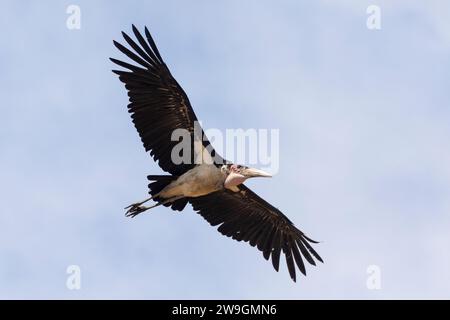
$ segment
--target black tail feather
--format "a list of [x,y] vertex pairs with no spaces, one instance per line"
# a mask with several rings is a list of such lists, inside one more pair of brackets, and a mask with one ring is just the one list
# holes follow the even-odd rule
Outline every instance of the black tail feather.
[[[147,177],[149,181],[153,181],[148,186],[150,190],[149,189],[149,193],[153,196],[160,192],[169,184],[178,177],[166,175],[149,175]],[[158,198],[157,196],[154,200]]]
[[[150,182],[148,186],[150,190],[149,191],[150,195],[154,196],[163,190],[165,187],[178,178],[177,176],[165,175],[148,175],[147,177]],[[181,199],[177,200],[172,203],[164,204],[165,207],[170,207],[174,210],[178,211],[182,211],[189,201],[186,197]],[[158,203],[164,201],[165,199],[158,197],[154,197],[153,200]]]

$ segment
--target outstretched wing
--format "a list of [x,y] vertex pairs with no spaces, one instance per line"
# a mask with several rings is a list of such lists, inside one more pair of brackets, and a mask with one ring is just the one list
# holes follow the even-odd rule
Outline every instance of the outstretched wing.
[[315,266],[314,258],[321,262],[324,262],[312,247],[310,243],[317,243],[306,236],[280,211],[271,205],[244,185],[240,185],[238,193],[226,189],[204,196],[190,199],[193,208],[213,226],[220,225],[218,231],[224,235],[239,241],[249,242],[250,246],[255,246],[262,252],[266,261],[271,257],[273,266],[278,272],[281,250],[284,254],[291,278],[296,281],[295,263],[304,275],[307,275],[303,259]]
[[[116,47],[138,65],[135,65],[115,59],[110,58],[112,62],[129,70],[127,71],[113,70],[124,84],[128,92],[129,99],[128,110],[145,148],[158,163],[162,169],[174,175],[180,175],[194,167],[200,161],[221,164],[225,162],[214,150],[198,123],[198,128],[194,133],[194,128],[197,118],[185,92],[173,77],[163,60],[147,28],[145,28],[145,39],[133,24],[132,29],[139,45],[126,34],[122,32],[123,37],[133,51],[114,41]],[[189,136],[190,140],[188,154],[183,149],[177,154],[179,158],[174,160],[171,155],[174,148],[181,140],[181,134],[176,141],[172,141],[172,133],[177,129],[186,129],[184,139]]]

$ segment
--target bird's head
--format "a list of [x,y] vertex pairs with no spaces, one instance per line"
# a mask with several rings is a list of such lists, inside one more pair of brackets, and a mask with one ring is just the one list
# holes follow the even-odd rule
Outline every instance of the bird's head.
[[241,184],[249,178],[258,177],[270,177],[272,176],[268,173],[258,169],[252,168],[246,166],[234,164],[227,164],[222,167],[222,169],[226,175],[226,177],[224,185],[227,189]]

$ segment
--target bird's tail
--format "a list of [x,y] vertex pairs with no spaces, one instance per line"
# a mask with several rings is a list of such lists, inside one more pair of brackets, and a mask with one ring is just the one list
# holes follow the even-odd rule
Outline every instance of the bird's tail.
[[149,189],[149,194],[155,198],[152,199],[157,200],[158,198],[157,194],[161,192],[164,188],[177,178],[176,176],[166,175],[148,175],[147,177],[150,182],[151,180],[151,182],[148,186],[150,190]]
[[[162,198],[158,197],[158,193],[160,193],[165,187],[178,178],[177,176],[165,175],[148,175],[147,177],[150,182],[148,186],[149,188],[149,194],[153,197],[153,201],[160,203],[167,199]],[[170,203],[162,204],[168,208],[170,206],[173,210],[182,211],[188,202],[188,198],[183,198]]]

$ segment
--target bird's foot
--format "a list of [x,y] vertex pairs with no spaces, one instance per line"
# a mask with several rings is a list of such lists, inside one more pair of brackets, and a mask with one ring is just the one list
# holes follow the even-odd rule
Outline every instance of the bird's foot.
[[127,217],[129,217],[133,218],[137,215],[149,209],[150,208],[141,205],[141,203],[136,203],[124,208],[129,210],[125,213],[126,218]]

